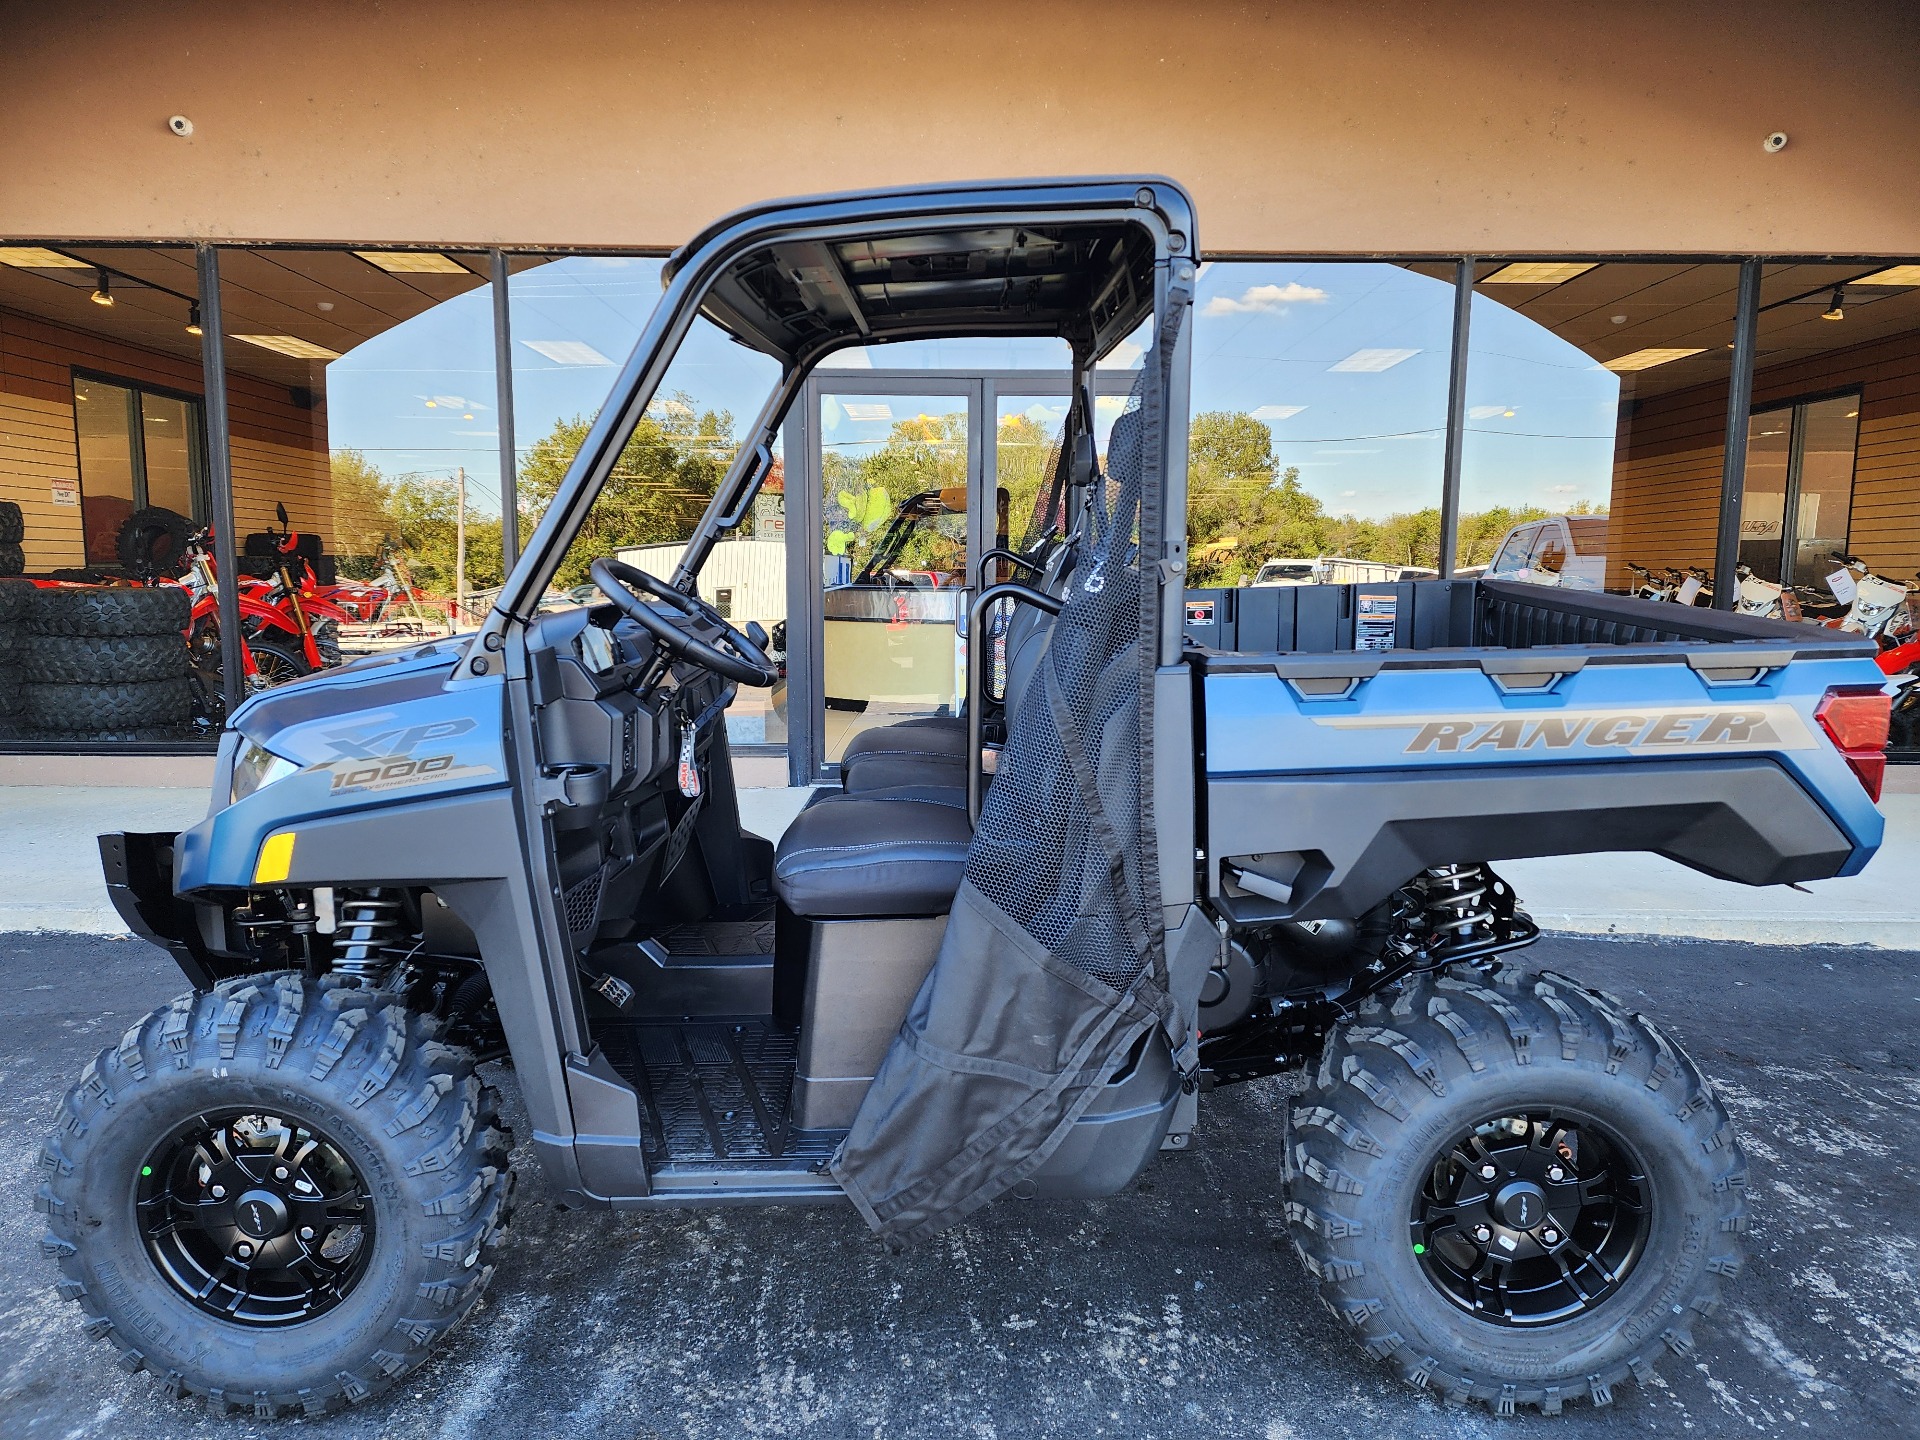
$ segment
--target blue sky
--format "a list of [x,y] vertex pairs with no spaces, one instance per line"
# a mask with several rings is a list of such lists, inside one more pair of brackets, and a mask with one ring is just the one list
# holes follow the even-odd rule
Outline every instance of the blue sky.
[[[1196,311],[1193,408],[1247,410],[1270,427],[1276,455],[1330,511],[1371,517],[1438,504],[1442,460],[1452,299],[1450,285],[1391,265],[1371,262],[1216,263],[1203,267]],[[1497,504],[1536,504],[1552,509],[1608,498],[1619,379],[1572,346],[1485,295],[1474,297],[1462,503],[1469,511]],[[497,436],[489,288],[482,286],[388,331],[328,365],[330,440],[335,449],[360,449],[385,472],[449,476],[464,464],[474,507],[497,513]],[[530,269],[511,280],[516,441],[522,453],[562,418],[595,413],[661,294],[657,259],[578,256]],[[757,409],[775,375],[774,363],[727,340],[704,322],[667,383],[744,420]],[[922,342],[840,354],[835,367],[1052,368],[1065,356],[1059,341]],[[883,439],[888,422],[876,414],[828,440]],[[1115,356],[1120,364],[1138,363],[1138,346]]]

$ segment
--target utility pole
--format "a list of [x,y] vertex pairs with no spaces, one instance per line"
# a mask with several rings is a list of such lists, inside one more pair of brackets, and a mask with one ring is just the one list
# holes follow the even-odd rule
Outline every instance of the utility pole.
[[456,626],[465,625],[467,616],[466,551],[466,509],[467,491],[465,470],[463,465],[458,471],[458,489],[456,531]]

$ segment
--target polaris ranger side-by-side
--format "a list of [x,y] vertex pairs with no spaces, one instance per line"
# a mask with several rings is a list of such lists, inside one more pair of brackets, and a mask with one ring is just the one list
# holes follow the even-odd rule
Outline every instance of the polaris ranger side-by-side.
[[[670,261],[665,296],[480,632],[357,663],[257,696],[231,717],[209,817],[183,833],[102,836],[107,883],[128,923],[176,957],[193,988],[97,1056],[63,1104],[38,1191],[61,1288],[128,1367],[250,1413],[317,1412],[373,1397],[415,1368],[480,1297],[510,1217],[509,1143],[477,1064],[510,1059],[549,1183],[566,1204],[620,1208],[849,1201],[890,1244],[912,1244],[1003,1196],[1107,1196],[1190,1138],[1211,1089],[1288,1070],[1303,1074],[1273,1192],[1321,1295],[1375,1357],[1412,1382],[1505,1411],[1607,1397],[1691,1337],[1741,1267],[1747,1169],[1724,1109],[1681,1047],[1614,997],[1504,959],[1537,933],[1491,860],[1642,848],[1753,885],[1853,874],[1881,841],[1876,795],[1888,704],[1868,640],[1757,619],[1495,582],[1442,581],[1185,591],[1186,387],[1199,242],[1190,201],[1174,183],[1150,177],[954,186],[774,202],[720,220]],[[967,697],[959,712],[871,724],[775,847],[741,829],[723,713],[737,687],[773,684],[765,636],[700,597],[702,562],[751,511],[783,419],[815,366],[842,347],[950,336],[1055,336],[1071,348],[1075,393],[1027,535],[972,560]],[[670,579],[591,556],[603,603],[555,612],[538,603],[608,495],[630,435],[681,390],[669,367],[694,351],[753,359],[772,378]],[[1101,447],[1092,368],[1129,336],[1146,343],[1134,391]]]

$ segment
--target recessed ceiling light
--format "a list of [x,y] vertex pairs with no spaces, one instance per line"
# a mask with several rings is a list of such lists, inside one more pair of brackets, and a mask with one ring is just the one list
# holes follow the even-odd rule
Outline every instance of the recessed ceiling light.
[[234,339],[293,358],[331,360],[340,358],[340,353],[295,336],[266,334],[235,334]]
[[526,340],[521,342],[536,353],[557,364],[572,366],[610,366],[613,362],[589,344],[581,341],[567,340]]
[[1419,349],[1385,348],[1362,348],[1328,368],[1333,372],[1380,372],[1391,368],[1421,353]]
[[893,418],[890,406],[884,402],[842,402],[842,409],[849,419],[863,422],[886,421]]
[[50,269],[78,269],[93,268],[85,262],[49,249],[40,247],[0,246],[0,263],[19,268]]
[[1864,277],[1846,282],[1849,286],[1907,286],[1920,287],[1920,264],[1904,264],[1890,267]]
[[1651,347],[1642,349],[1603,363],[1605,368],[1617,372],[1630,372],[1643,370],[1705,352],[1703,347]]
[[1480,280],[1478,284],[1558,285],[1596,267],[1597,262],[1515,262],[1507,265]]
[[1265,422],[1274,422],[1287,419],[1302,412],[1306,407],[1302,405],[1276,404],[1267,404],[1259,407],[1251,412],[1251,418]]
[[355,255],[378,268],[391,273],[471,274],[467,268],[451,258],[436,252],[412,252],[354,251]]

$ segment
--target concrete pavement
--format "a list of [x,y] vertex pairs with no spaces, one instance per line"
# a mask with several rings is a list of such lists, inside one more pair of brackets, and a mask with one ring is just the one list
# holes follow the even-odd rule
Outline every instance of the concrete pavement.
[[1698,1060],[1732,1107],[1751,1161],[1749,1262],[1690,1357],[1663,1356],[1656,1384],[1621,1388],[1613,1408],[1499,1422],[1479,1409],[1448,1409],[1388,1378],[1318,1304],[1286,1241],[1278,1185],[1285,1083],[1275,1078],[1206,1096],[1193,1151],[1163,1156],[1122,1194],[1097,1203],[998,1202],[931,1245],[889,1256],[848,1207],[693,1210],[639,1215],[557,1211],[526,1145],[527,1124],[503,1070],[522,1189],[509,1243],[487,1299],[433,1361],[381,1404],[345,1416],[300,1422],[218,1421],[116,1367],[109,1348],[82,1335],[77,1308],[55,1296],[30,1204],[35,1158],[60,1096],[94,1053],[183,984],[151,946],[95,938],[0,936],[0,1265],[0,1434],[11,1440],[275,1440],[296,1435],[314,1440],[718,1440],[736,1437],[1219,1437],[1223,1440],[1580,1440],[1777,1435],[1882,1440],[1913,1436],[1920,1385],[1920,1041],[1919,955],[1859,949],[1546,939],[1526,959],[1612,990],[1659,1020]]

